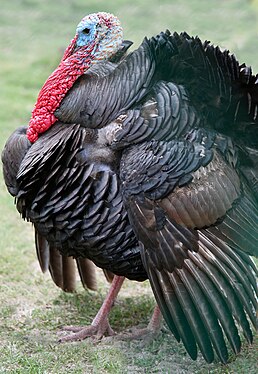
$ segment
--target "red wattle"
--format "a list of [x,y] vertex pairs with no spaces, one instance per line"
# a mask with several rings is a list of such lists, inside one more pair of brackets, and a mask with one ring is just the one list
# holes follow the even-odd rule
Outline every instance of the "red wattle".
[[27,132],[27,137],[32,144],[38,139],[38,135],[44,132],[52,126],[57,120],[54,114],[55,111],[59,106],[64,96],[73,85],[80,75],[81,76],[90,66],[93,56],[91,55],[94,45],[86,49],[86,47],[79,48],[75,51],[76,36],[67,48],[61,61],[57,68],[49,77],[43,86],[38,96],[38,98],[32,113]]

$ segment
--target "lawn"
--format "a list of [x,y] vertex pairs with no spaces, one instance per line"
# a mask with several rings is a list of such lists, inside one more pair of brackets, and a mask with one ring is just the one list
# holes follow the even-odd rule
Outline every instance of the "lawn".
[[[98,343],[89,340],[82,342],[57,344],[61,326],[66,324],[89,324],[103,301],[108,287],[100,270],[99,275],[99,292],[87,292],[78,284],[78,291],[74,294],[65,294],[55,287],[48,275],[41,274],[35,255],[32,227],[20,219],[12,199],[7,193],[1,175],[0,184],[0,204],[1,208],[0,243],[0,373],[180,373],[257,373],[257,341],[250,347],[243,343],[243,352],[237,357],[232,357],[228,365],[223,366],[218,363],[207,365],[201,357],[195,362],[188,358],[182,345],[178,344],[165,327],[156,340],[145,344],[140,341],[128,341],[104,339]],[[11,132],[17,127],[27,123],[39,89],[58,63],[63,50],[73,36],[76,25],[85,14],[101,10],[115,13],[122,21],[126,38],[134,41],[137,48],[144,36],[151,36],[167,28],[173,31],[186,31],[190,34],[197,35],[233,52],[240,61],[252,66],[254,71],[258,73],[258,50],[257,46],[258,26],[258,1],[236,0],[165,0],[161,1],[147,0],[130,1],[126,0],[95,1],[69,0],[1,0],[0,23],[0,48],[1,52],[0,67],[0,150]],[[155,304],[147,281],[142,284],[127,281],[111,314],[111,324],[117,332],[135,325],[145,326]]]

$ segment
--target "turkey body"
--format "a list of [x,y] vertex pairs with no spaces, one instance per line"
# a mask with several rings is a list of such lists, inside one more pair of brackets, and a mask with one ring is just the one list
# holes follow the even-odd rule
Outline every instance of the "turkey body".
[[26,128],[18,129],[7,143],[2,156],[6,183],[10,193],[16,197],[17,207],[23,218],[33,222],[37,235],[63,255],[90,259],[99,267],[133,280],[149,279],[157,302],[164,318],[177,340],[182,340],[190,356],[195,360],[198,346],[207,362],[213,362],[215,353],[223,363],[228,357],[224,334],[236,354],[241,346],[238,330],[240,324],[247,341],[252,342],[251,322],[256,325],[256,269],[251,257],[258,254],[258,170],[257,107],[258,98],[257,79],[245,65],[239,65],[233,56],[184,33],[179,35],[166,32],[154,38],[144,40],[141,46],[115,67],[101,61],[77,79],[54,113],[58,121],[32,144],[26,139]]
[[[28,206],[30,219],[41,236],[45,237],[50,245],[54,247],[64,255],[86,258],[94,261],[96,265],[102,268],[135,280],[145,280],[147,276],[141,261],[139,245],[129,221],[128,216],[123,203],[120,184],[117,173],[118,168],[116,152],[109,149],[97,143],[98,136],[95,130],[83,128],[79,125],[68,126],[61,123],[57,125],[41,136],[37,142],[29,149],[21,164],[17,178],[19,189],[17,196],[17,207],[23,218],[28,218]],[[48,170],[44,184],[42,182],[42,170]],[[33,179],[34,183],[29,187],[27,181]],[[28,202],[27,196],[31,196]]]

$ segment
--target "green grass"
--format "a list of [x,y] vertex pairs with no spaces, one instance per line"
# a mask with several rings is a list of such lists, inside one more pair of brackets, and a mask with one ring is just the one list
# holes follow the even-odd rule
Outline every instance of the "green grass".
[[[170,373],[257,373],[257,338],[253,347],[244,346],[242,352],[237,358],[232,357],[228,365],[224,366],[217,364],[207,365],[200,357],[195,363],[187,356],[183,347],[165,330],[153,341],[145,345],[139,341],[124,342],[120,340],[105,339],[98,343],[88,340],[83,342],[64,344],[57,343],[61,325],[69,324],[89,324],[100,306],[108,288],[100,271],[100,290],[96,293],[85,292],[79,285],[77,294],[68,295],[61,292],[55,287],[48,275],[41,275],[34,251],[32,227],[21,220],[15,209],[12,199],[7,193],[2,178],[0,184],[0,202],[1,206],[0,229],[0,373]],[[240,61],[252,66],[258,73],[257,24],[258,1],[230,0],[166,0],[162,1],[146,0],[131,1],[125,0],[96,1],[66,0],[53,1],[19,0],[2,0],[0,15],[0,48],[1,52],[0,67],[0,145],[1,149],[10,133],[17,127],[28,122],[38,91],[48,76],[56,66],[63,50],[73,36],[76,25],[85,14],[101,10],[113,12],[121,19],[125,32],[125,37],[134,41],[136,47],[145,35],[150,36],[168,28],[172,31],[184,31],[225,47],[235,53]],[[134,325],[146,326],[154,304],[147,282],[140,284],[127,281],[111,314],[111,324],[118,333]]]

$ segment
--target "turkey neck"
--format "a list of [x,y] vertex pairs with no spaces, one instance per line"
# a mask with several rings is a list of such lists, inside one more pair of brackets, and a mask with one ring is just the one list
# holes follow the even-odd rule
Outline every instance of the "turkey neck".
[[59,65],[53,73],[49,77],[43,86],[38,96],[38,98],[32,113],[27,132],[27,136],[30,142],[34,142],[38,139],[38,135],[44,132],[52,126],[57,120],[54,114],[55,111],[59,106],[62,100],[68,91],[73,85],[77,78],[83,74],[91,65],[94,58],[92,51],[93,52],[95,45],[94,43],[86,47],[81,47],[76,50],[75,47],[76,38],[75,37],[67,48]]

